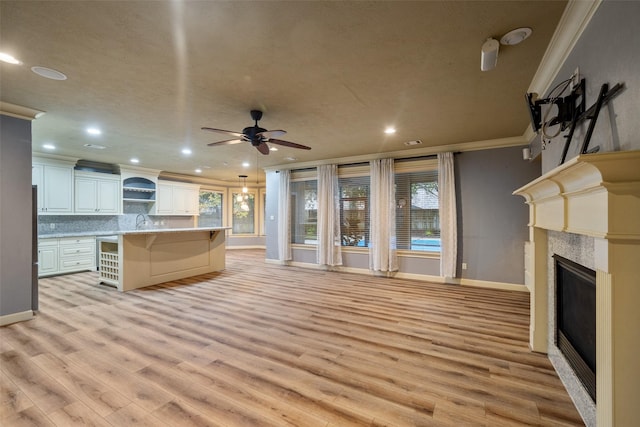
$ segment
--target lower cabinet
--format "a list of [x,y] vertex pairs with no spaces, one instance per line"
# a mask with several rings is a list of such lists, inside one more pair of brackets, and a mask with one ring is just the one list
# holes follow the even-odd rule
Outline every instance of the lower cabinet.
[[57,274],[61,274],[96,269],[96,239],[94,235],[89,237],[40,239],[38,244],[39,272],[39,277]]

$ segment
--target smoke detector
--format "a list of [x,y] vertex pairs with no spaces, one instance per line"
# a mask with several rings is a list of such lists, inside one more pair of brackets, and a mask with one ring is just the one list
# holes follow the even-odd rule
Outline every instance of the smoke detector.
[[531,35],[533,29],[526,27],[521,27],[523,28],[518,28],[511,31],[506,34],[499,40],[502,45],[514,45],[518,44],[523,41]]
[[422,141],[420,140],[413,140],[405,142],[404,141],[404,145],[409,146],[413,146],[422,144]]

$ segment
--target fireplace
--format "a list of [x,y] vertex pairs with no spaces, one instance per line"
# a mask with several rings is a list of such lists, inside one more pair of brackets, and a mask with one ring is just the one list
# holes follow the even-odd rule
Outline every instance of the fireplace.
[[596,402],[596,273],[597,272],[554,253],[555,266],[556,310],[556,324],[555,337],[557,346],[580,381],[584,386],[592,400]]
[[[587,426],[610,427],[638,425],[640,386],[640,366],[637,362],[640,346],[640,291],[638,284],[640,245],[640,150],[579,155],[513,192],[523,197],[529,206],[529,239],[525,248],[525,284],[530,292],[530,345],[532,350],[548,354],[551,361]],[[555,331],[557,316],[555,273],[551,254],[559,254],[595,270],[595,340],[597,364],[596,378],[597,404],[577,378],[565,355],[558,349]]]

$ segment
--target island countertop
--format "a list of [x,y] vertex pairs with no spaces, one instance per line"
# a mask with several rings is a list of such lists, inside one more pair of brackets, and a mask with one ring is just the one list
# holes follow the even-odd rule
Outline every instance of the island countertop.
[[190,228],[150,228],[146,229],[116,230],[86,231],[47,233],[38,233],[38,238],[41,239],[65,238],[72,237],[96,237],[120,235],[133,234],[153,234],[161,232],[174,233],[172,232],[195,231],[213,231],[231,229],[231,227],[194,227]]
[[119,235],[144,234],[172,233],[192,232],[205,231],[217,231],[231,229],[231,227],[194,227],[190,228],[152,228],[146,229],[126,230],[118,231],[112,234]]

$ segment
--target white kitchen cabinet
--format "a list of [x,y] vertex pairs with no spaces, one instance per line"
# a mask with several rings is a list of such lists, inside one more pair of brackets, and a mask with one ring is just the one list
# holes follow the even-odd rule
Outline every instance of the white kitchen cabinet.
[[38,268],[39,277],[67,273],[90,270],[96,270],[96,240],[95,236],[84,236],[82,237],[60,238],[40,239],[38,245]]
[[39,276],[54,274],[58,271],[58,239],[45,239],[39,241],[38,248],[38,272]]
[[169,215],[173,214],[173,185],[166,183],[158,182],[156,197],[156,214],[161,215]]
[[38,161],[35,157],[32,164],[32,184],[37,186],[38,190],[38,214],[68,214],[73,212],[73,178],[74,176],[73,163],[69,162],[47,160]]
[[75,205],[74,209],[75,213],[83,214],[104,215],[116,215],[121,212],[120,203],[120,176],[101,173],[76,171],[75,176]]
[[199,186],[194,184],[178,183],[163,181],[158,181],[158,187],[156,209],[156,214],[161,215],[189,215],[191,216],[199,214]]

